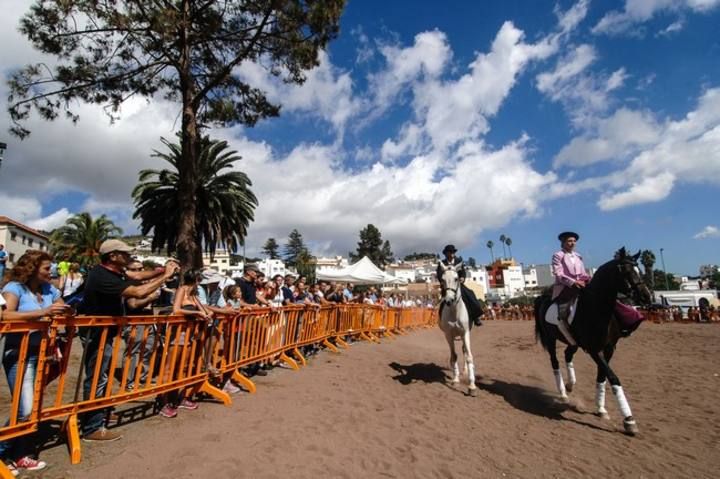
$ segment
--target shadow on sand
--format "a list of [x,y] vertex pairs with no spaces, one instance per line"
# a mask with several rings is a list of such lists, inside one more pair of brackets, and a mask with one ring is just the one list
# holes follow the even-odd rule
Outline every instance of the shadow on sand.
[[609,432],[613,431],[591,423],[564,416],[563,412],[572,411],[583,415],[588,413],[579,409],[574,404],[562,402],[543,389],[531,386],[499,380],[484,381],[477,376],[476,383],[478,389],[503,398],[509,404],[516,409],[534,415],[554,420],[571,422],[598,430]]
[[403,365],[396,362],[393,362],[388,365],[393,369],[399,373],[391,378],[404,385],[408,385],[418,381],[426,383],[447,383],[448,379],[444,369],[433,363],[416,363],[408,365]]

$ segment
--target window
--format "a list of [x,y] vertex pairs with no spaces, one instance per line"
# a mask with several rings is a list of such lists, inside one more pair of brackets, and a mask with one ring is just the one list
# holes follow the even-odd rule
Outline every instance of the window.
[[22,244],[25,245],[26,245],[27,241],[27,238],[24,234],[22,237]]
[[33,247],[33,240],[32,238],[28,238],[28,245],[29,247]]
[[10,253],[9,256],[9,261],[12,263],[14,263],[15,259],[15,255],[14,253]]
[[11,231],[11,240],[13,241],[17,241],[17,232],[13,231],[12,233]]

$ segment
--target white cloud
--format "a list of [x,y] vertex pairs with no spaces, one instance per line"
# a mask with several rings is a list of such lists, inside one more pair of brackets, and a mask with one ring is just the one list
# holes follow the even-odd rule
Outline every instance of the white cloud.
[[570,166],[575,167],[581,167],[608,160],[620,160],[625,159],[640,148],[652,145],[660,139],[661,126],[657,124],[651,113],[634,111],[622,107],[609,117],[598,121],[596,135],[588,134],[572,139],[570,143],[562,148],[554,160],[554,167]]
[[555,10],[556,15],[558,18],[558,24],[562,33],[566,34],[574,30],[587,15],[589,0],[581,0],[574,4],[567,12],[561,12],[558,5],[556,3]]
[[717,226],[708,225],[701,231],[692,237],[696,239],[720,238],[720,230]]
[[667,171],[655,177],[646,178],[639,182],[632,184],[627,190],[618,193],[603,195],[598,202],[599,207],[603,210],[612,210],[636,204],[659,201],[667,197],[672,189],[676,177]]
[[[720,0],[626,0],[623,11],[614,10],[608,13],[593,27],[592,32],[596,34],[605,34],[614,35],[628,32],[633,25],[650,20],[660,12],[680,12],[688,10],[698,13],[708,12],[720,5]],[[681,24],[673,28],[682,28]],[[677,23],[676,21],[671,27]]]
[[590,178],[572,184],[555,187],[560,192],[571,193],[587,189],[607,188],[598,205],[603,209],[614,209],[665,198],[677,183],[699,183],[720,185],[720,88],[708,90],[701,95],[696,108],[678,120],[657,121],[651,113],[621,109],[612,116],[599,122],[600,126],[596,132],[573,139],[555,158],[556,165],[566,165],[578,168],[602,161],[613,160],[620,163],[622,167],[605,177]]
[[553,71],[541,73],[536,77],[538,90],[545,94],[552,100],[561,103],[573,123],[577,127],[586,128],[590,126],[598,114],[605,112],[611,104],[609,93],[620,88],[624,83],[628,76],[624,68],[620,68],[609,75],[589,71],[591,66],[598,58],[595,48],[587,43],[575,48],[568,54],[558,60]]
[[70,214],[66,208],[62,208],[46,216],[42,216],[42,204],[35,198],[31,198],[20,196],[11,196],[12,195],[0,194],[0,213],[35,229],[47,231],[51,230],[63,224]]
[[353,83],[349,72],[343,71],[334,66],[326,52],[321,51],[319,55],[319,66],[307,72],[305,82],[301,85],[285,83],[282,79],[272,75],[258,63],[244,62],[234,72],[252,86],[265,91],[269,100],[281,104],[283,112],[300,112],[318,117],[332,124],[341,137],[349,120],[360,112],[362,108],[362,101],[353,95]]
[[[450,236],[460,245],[469,245],[481,230],[502,226],[515,217],[537,214],[546,190],[556,177],[551,173],[543,175],[534,170],[529,161],[524,139],[511,143],[500,149],[490,151],[480,141],[465,142],[451,158],[452,167],[447,167],[447,159],[435,154],[419,155],[403,166],[377,163],[358,171],[348,171],[335,159],[344,153],[336,147],[313,144],[301,144],[284,157],[278,157],[266,146],[243,139],[233,139],[230,143],[246,158],[237,166],[249,175],[260,204],[250,229],[249,244],[259,246],[269,237],[275,237],[282,243],[293,228],[298,228],[308,242],[314,245],[316,254],[345,253],[354,248],[358,231],[368,223],[374,223],[398,251],[432,248]],[[267,171],[275,171],[283,174],[271,175]]]
[[681,31],[684,27],[685,23],[682,19],[675,21],[669,25],[664,29],[662,31],[658,32],[658,36],[669,36],[674,33]]

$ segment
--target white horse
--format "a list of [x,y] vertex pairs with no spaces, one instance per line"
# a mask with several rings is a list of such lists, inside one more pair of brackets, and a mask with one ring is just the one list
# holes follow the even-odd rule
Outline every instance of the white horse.
[[468,395],[477,396],[477,388],[475,384],[475,373],[473,359],[470,344],[470,322],[467,309],[461,297],[460,283],[457,271],[462,267],[462,262],[456,266],[446,266],[441,263],[442,276],[441,280],[445,287],[445,293],[443,298],[439,326],[444,333],[450,348],[450,361],[453,373],[452,383],[456,384],[460,382],[458,365],[457,361],[458,357],[455,348],[455,339],[459,337],[462,341],[462,346],[465,362],[464,372],[467,373],[469,386]]

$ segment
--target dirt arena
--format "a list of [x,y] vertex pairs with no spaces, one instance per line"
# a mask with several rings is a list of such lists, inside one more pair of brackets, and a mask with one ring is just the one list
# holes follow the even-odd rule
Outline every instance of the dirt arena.
[[417,332],[382,344],[356,343],[341,355],[322,352],[301,372],[276,368],[269,376],[257,379],[258,393],[236,395],[231,408],[204,402],[198,411],[181,411],[175,420],[155,416],[121,426],[125,438],[110,444],[83,444],[83,462],[71,467],[64,445],[44,449],[40,457],[51,465],[48,469],[25,477],[70,478],[245,478],[404,478],[557,477],[708,478],[720,476],[720,325],[646,324],[631,338],[620,342],[613,364],[621,379],[640,429],[639,437],[625,437],[614,397],[608,392],[609,422],[592,415],[595,369],[588,356],[579,352],[575,362],[579,383],[568,405],[557,402],[548,357],[535,342],[531,322],[486,322],[485,327],[473,329],[473,345],[480,393],[474,399],[447,384],[447,347],[439,329]]

